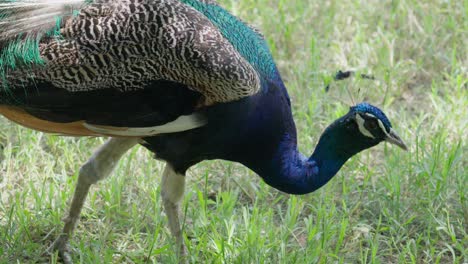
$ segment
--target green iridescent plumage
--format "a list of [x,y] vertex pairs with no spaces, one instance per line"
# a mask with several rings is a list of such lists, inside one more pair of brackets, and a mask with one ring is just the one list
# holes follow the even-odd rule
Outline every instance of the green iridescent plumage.
[[273,77],[276,70],[275,64],[266,42],[262,36],[236,17],[231,14],[220,6],[216,4],[205,3],[197,0],[182,0],[182,2],[191,6],[203,14],[217,27],[223,35],[238,51],[260,74],[260,76]]
[[[44,62],[40,55],[39,48],[39,42],[45,37],[55,37],[60,35],[60,31],[62,20],[62,16],[55,16],[55,26],[51,26],[44,31],[34,32],[32,35],[24,32],[19,32],[13,37],[6,35],[5,37],[3,30],[8,30],[10,26],[19,23],[16,18],[16,14],[23,12],[22,8],[26,10],[31,7],[24,3],[12,7],[11,4],[19,1],[14,0],[0,0],[0,76],[3,78],[8,71],[16,69],[20,65],[42,65]],[[2,81],[0,84],[6,85],[6,82]],[[20,17],[20,21],[26,19]],[[34,2],[29,3],[33,4]]]

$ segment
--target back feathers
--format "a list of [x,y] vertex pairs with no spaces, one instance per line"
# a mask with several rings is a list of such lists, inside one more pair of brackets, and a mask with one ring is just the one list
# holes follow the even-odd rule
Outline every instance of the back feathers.
[[[263,38],[242,22],[211,0],[9,0],[0,0],[0,87],[7,85],[12,89],[28,86],[34,87],[37,82],[47,83],[52,86],[72,92],[94,91],[104,89],[114,89],[123,92],[145,89],[152,81],[162,80],[180,83],[204,95],[203,105],[232,101],[257,93],[261,88],[260,75],[275,79],[275,65]],[[55,28],[57,33],[50,37],[44,34]],[[80,14],[73,17],[74,9]]]

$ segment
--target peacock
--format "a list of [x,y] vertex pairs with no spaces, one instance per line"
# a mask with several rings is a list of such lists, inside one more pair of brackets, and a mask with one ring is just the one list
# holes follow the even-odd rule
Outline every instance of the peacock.
[[75,192],[63,230],[50,249],[58,250],[65,263],[72,263],[69,242],[91,185],[109,175],[121,157],[135,145],[140,144],[155,154],[156,159],[167,162],[162,177],[161,192],[164,209],[180,256],[187,254],[178,213],[180,201],[184,192],[186,170],[201,161],[219,159],[240,163],[259,175],[268,185],[289,194],[308,194],[327,184],[351,156],[385,141],[407,150],[405,144],[395,131],[386,115],[377,107],[365,102],[350,107],[349,112],[329,125],[320,137],[312,156],[305,156],[298,151],[296,129],[291,110],[291,100],[263,36],[256,30],[231,14],[213,0],[0,0],[0,113],[11,121],[36,130],[69,136],[110,137],[80,169]]

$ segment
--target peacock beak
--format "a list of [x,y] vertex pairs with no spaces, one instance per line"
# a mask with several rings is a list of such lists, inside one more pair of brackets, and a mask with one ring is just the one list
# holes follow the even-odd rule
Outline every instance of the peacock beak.
[[388,133],[386,138],[385,140],[390,143],[398,146],[404,150],[407,151],[408,149],[404,142],[403,141],[398,135],[392,128],[390,128],[390,132]]

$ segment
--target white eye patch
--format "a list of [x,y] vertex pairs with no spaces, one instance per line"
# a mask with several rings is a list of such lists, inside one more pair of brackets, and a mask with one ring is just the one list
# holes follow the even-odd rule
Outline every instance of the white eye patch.
[[357,121],[359,131],[365,136],[372,138],[375,138],[365,127],[364,125],[365,121],[360,115],[361,114],[356,114],[356,123]]
[[375,118],[377,117],[372,114],[368,113],[364,113],[366,116],[377,119],[379,118]]
[[373,115],[369,113],[365,113],[365,115],[376,119],[378,123],[379,126],[384,133],[388,136],[389,134],[386,129],[383,123],[380,119]]
[[381,120],[379,119],[377,119],[378,123],[379,126],[384,133],[388,136],[389,136],[389,134],[385,128],[385,127]]

